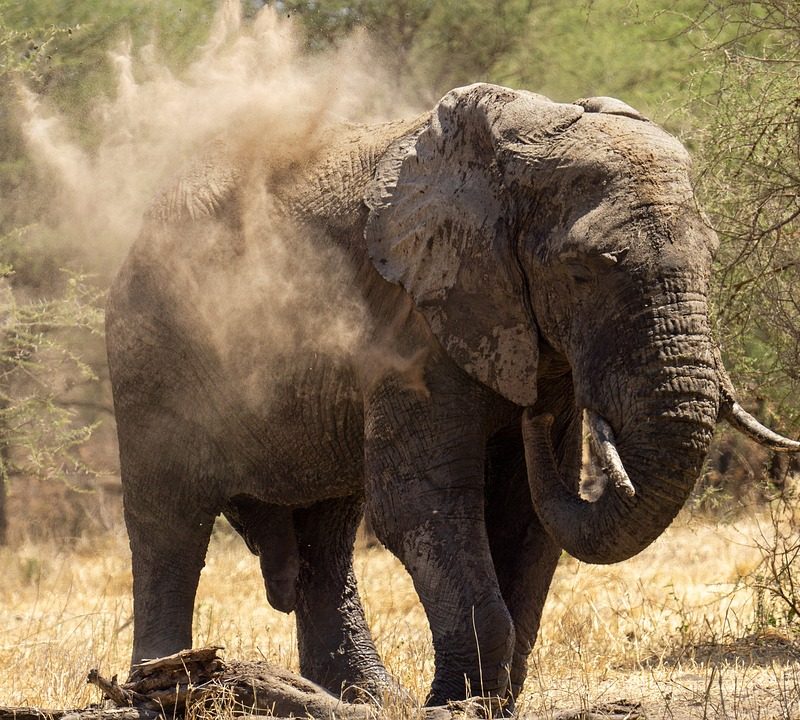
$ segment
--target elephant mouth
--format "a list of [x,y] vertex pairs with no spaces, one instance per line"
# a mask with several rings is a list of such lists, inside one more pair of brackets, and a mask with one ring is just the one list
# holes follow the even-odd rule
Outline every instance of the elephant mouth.
[[[594,502],[606,492],[609,484],[626,497],[635,497],[636,490],[625,468],[619,453],[615,436],[610,423],[600,413],[588,408],[584,410],[585,424],[589,431],[590,441],[590,450],[597,467],[602,470],[601,486],[595,495]],[[800,442],[784,437],[761,424],[758,420],[746,411],[735,400],[729,399],[721,403],[719,418],[725,420],[735,429],[765,447],[776,452],[800,452]]]

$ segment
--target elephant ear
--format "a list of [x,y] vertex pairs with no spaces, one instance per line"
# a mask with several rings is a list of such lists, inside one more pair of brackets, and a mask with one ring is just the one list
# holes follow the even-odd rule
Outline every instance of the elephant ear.
[[575,104],[584,108],[587,112],[594,113],[600,113],[623,116],[642,121],[650,120],[637,110],[620,100],[612,97],[600,96],[576,100]]
[[538,360],[538,336],[523,275],[516,259],[516,228],[512,200],[503,184],[503,162],[509,148],[519,144],[543,143],[575,122],[584,110],[576,105],[558,105],[538,95],[486,84],[478,84],[450,91],[438,104],[421,129],[394,142],[379,161],[374,182],[365,199],[370,211],[365,233],[368,252],[376,269],[386,280],[401,285],[410,295],[450,357],[472,376],[519,405],[532,405],[536,397],[536,371]]

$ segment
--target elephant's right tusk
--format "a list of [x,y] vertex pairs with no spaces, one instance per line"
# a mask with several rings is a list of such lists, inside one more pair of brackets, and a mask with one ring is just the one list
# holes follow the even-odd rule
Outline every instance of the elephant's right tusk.
[[625,469],[617,450],[613,431],[609,423],[595,411],[586,409],[586,417],[595,453],[600,461],[603,470],[616,487],[630,497],[635,496],[635,489]]
[[800,442],[784,437],[766,427],[748,413],[736,401],[732,401],[723,405],[721,409],[721,416],[725,419],[736,429],[762,445],[776,452],[800,452]]

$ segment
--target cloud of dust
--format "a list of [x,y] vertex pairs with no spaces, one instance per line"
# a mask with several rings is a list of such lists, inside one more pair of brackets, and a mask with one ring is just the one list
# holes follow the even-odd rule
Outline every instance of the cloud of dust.
[[26,115],[23,128],[34,160],[59,182],[61,197],[57,199],[65,221],[95,249],[109,246],[118,250],[118,259],[137,235],[143,214],[158,189],[181,168],[208,149],[212,139],[223,136],[243,142],[258,138],[279,152],[303,152],[302,148],[289,149],[287,140],[296,139],[298,129],[338,120],[365,121],[377,118],[387,106],[386,82],[370,57],[367,39],[355,36],[340,51],[313,59],[302,56],[300,35],[291,22],[266,6],[251,24],[243,24],[238,0],[225,0],[218,10],[208,42],[199,50],[197,58],[179,77],[159,62],[157,48],[148,45],[134,57],[130,41],[111,53],[117,76],[117,94],[112,100],[99,100],[94,110],[99,128],[99,145],[91,152],[72,142],[66,122],[49,111],[36,95],[23,90]]
[[[323,251],[277,217],[267,177],[314,156],[328,127],[343,121],[381,120],[386,110],[397,116],[399,103],[368,50],[367,39],[356,37],[335,53],[310,58],[302,53],[299,31],[268,6],[250,23],[243,23],[238,1],[225,0],[216,16],[212,32],[193,63],[178,76],[159,63],[155,47],[144,48],[135,58],[130,43],[112,53],[119,80],[115,98],[98,103],[99,144],[90,152],[71,141],[67,125],[30,92],[24,94],[27,113],[24,129],[33,157],[61,189],[56,202],[63,224],[92,250],[117,265],[138,235],[156,194],[171,186],[188,215],[213,210],[216,201],[205,193],[229,182],[248,187],[235,240],[220,222],[183,245],[165,242],[164,258],[201,328],[223,359],[239,367],[238,380],[263,386],[266,356],[288,347],[336,354],[353,352],[365,330],[365,313],[358,299],[350,296],[346,262],[334,248]],[[220,162],[200,192],[185,188],[182,179]],[[236,252],[219,248],[236,242]]]

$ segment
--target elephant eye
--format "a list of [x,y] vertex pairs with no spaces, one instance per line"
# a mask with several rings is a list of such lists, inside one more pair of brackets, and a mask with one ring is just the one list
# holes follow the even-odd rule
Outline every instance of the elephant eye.
[[564,263],[565,268],[570,277],[577,286],[584,286],[590,284],[595,280],[595,273],[585,264],[576,260],[570,260]]

